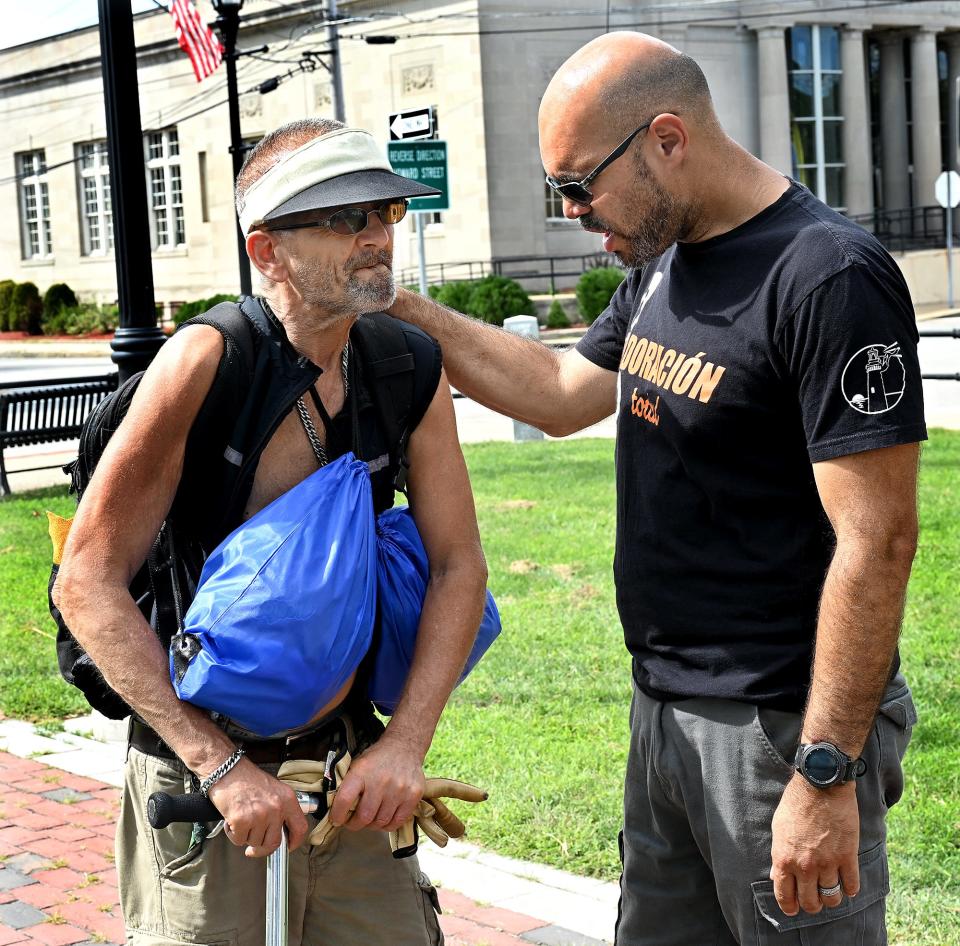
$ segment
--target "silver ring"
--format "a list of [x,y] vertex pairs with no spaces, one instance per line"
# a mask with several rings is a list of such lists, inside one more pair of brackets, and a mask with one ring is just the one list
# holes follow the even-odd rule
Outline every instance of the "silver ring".
[[821,897],[833,897],[842,892],[842,884],[839,880],[836,884],[830,887],[826,888],[818,885],[817,889]]

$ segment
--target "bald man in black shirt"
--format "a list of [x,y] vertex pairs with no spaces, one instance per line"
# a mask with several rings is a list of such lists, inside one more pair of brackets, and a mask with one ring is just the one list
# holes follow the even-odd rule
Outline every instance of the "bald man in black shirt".
[[609,305],[574,350],[560,353],[458,315],[404,291],[392,311],[440,339],[452,384],[481,403],[560,437],[618,412],[616,597],[635,672],[631,747],[626,780],[619,946],[766,943],[819,945],[885,942],[885,812],[902,793],[901,762],[916,715],[896,654],[904,597],[917,542],[916,488],[919,442],[926,438],[912,303],[899,270],[877,240],[726,137],[716,117],[704,76],[694,61],[652,37],[622,31],[597,38],[573,55],[552,79],[539,108],[540,143],[547,181],[563,198],[565,215],[595,233],[630,271]]

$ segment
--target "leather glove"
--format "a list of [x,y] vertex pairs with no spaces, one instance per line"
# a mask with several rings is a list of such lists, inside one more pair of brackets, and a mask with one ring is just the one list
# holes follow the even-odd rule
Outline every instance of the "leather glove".
[[458,816],[453,813],[440,798],[452,798],[475,803],[487,800],[488,793],[470,784],[445,778],[431,778],[426,780],[424,794],[414,812],[413,818],[396,831],[390,832],[391,849],[395,858],[409,857],[416,852],[418,845],[418,827],[438,846],[445,847],[451,837],[457,839],[465,835],[465,826]]
[[350,753],[345,751],[333,768],[332,777],[325,770],[325,764],[317,760],[289,760],[280,767],[276,777],[297,791],[326,793],[327,811],[317,825],[310,833],[307,840],[312,845],[319,847],[329,842],[339,831],[341,827],[332,825],[329,819],[329,811],[336,796],[338,787],[347,773],[352,761]]

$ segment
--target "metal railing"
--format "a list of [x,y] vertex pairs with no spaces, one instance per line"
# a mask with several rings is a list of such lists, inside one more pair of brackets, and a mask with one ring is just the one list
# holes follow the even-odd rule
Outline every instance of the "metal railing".
[[[471,281],[491,274],[502,275],[523,283],[538,281],[552,294],[557,292],[557,279],[577,279],[587,270],[601,266],[616,266],[616,259],[611,253],[595,252],[584,254],[504,256],[481,260],[430,263],[426,265],[427,284],[441,284],[452,281]],[[871,213],[851,216],[851,220],[875,235],[890,252],[942,248],[946,241],[946,210],[937,205],[895,210],[877,210]],[[406,267],[396,272],[398,284],[418,286],[419,267]]]
[[937,205],[895,210],[877,210],[869,214],[854,215],[849,218],[876,236],[890,252],[903,252],[914,250],[944,248],[946,241],[946,210]]
[[[537,280],[548,286],[551,294],[557,292],[557,279],[578,278],[588,269],[616,265],[615,256],[602,252],[584,254],[507,256],[483,260],[433,263],[426,266],[428,284],[441,284],[446,282],[478,279],[491,274],[508,277],[522,283]],[[398,283],[402,285],[418,285],[419,268],[409,267],[398,271],[396,277]]]

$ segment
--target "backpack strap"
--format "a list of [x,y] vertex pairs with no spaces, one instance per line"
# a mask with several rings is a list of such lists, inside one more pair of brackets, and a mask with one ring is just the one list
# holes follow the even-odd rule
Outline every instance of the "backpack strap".
[[194,423],[188,440],[183,478],[175,502],[173,519],[199,527],[196,534],[206,536],[218,528],[226,514],[225,497],[236,467],[231,439],[238,426],[243,426],[250,411],[254,409],[249,397],[256,363],[256,330],[237,303],[224,302],[182,324],[177,331],[193,325],[207,325],[219,331],[224,341],[224,348],[214,380]]
[[371,395],[397,468],[393,487],[400,492],[405,492],[409,463],[406,452],[410,436],[424,415],[433,397],[440,374],[439,348],[433,360],[416,358],[407,337],[408,327],[384,313],[365,314],[356,324],[350,338],[357,348],[368,376]]
[[[252,371],[255,357],[254,344],[254,329],[238,303],[222,302],[204,313],[186,321],[179,326],[177,331],[191,325],[207,325],[217,329],[225,340],[225,365],[223,359],[213,386],[217,387],[222,375],[236,371],[242,379],[245,370],[247,378]],[[240,366],[233,365],[234,359],[240,359]]]

